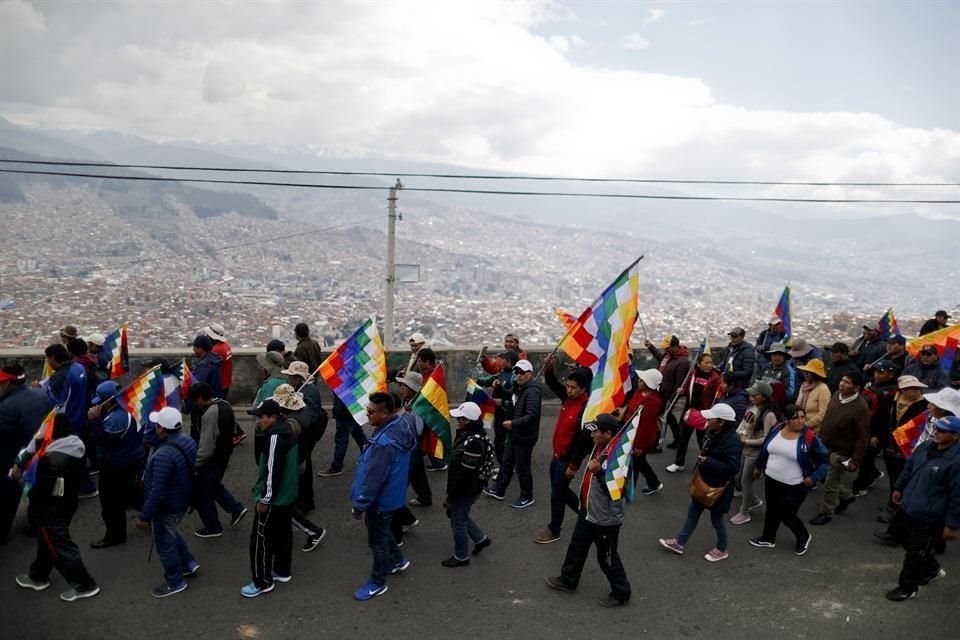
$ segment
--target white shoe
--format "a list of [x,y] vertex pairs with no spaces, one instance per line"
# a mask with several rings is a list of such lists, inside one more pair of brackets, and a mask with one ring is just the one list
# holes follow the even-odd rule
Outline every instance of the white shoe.
[[685,470],[685,466],[681,465],[674,464],[670,464],[664,469],[670,473],[675,473],[680,472]]

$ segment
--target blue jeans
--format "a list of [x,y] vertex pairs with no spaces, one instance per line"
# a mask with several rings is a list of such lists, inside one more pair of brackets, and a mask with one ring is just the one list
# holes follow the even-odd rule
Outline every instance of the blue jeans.
[[154,543],[159,558],[162,564],[166,583],[171,587],[178,587],[184,583],[183,573],[189,569],[195,560],[178,531],[178,526],[184,514],[156,515],[152,521],[152,528]]
[[567,460],[554,458],[551,462],[549,469],[551,485],[551,518],[548,528],[553,535],[560,535],[562,523],[564,518],[566,508],[570,507],[576,515],[579,511],[580,505],[578,496],[569,488],[571,479],[566,478],[565,473],[568,466]]
[[371,573],[371,581],[379,586],[385,584],[387,576],[395,566],[404,562],[404,556],[397,545],[390,528],[393,512],[381,512],[369,510],[364,513],[368,534],[368,543],[373,559],[373,567]]
[[[705,507],[696,501],[691,499],[686,520],[681,531],[677,536],[677,540],[681,545],[685,545],[696,528],[702,513]],[[718,512],[710,511],[711,523],[716,532],[717,538],[716,548],[722,551],[726,551],[728,543],[725,522],[725,514]]]
[[345,457],[351,435],[361,450],[366,446],[367,439],[362,430],[361,426],[352,419],[337,418],[335,421],[336,428],[334,438],[334,453],[330,468],[337,470],[341,470],[343,466],[343,461]]
[[469,560],[469,539],[478,544],[488,536],[470,517],[470,510],[477,498],[475,496],[451,499],[449,503],[448,515],[450,519],[454,540],[454,557],[459,560]]
[[222,530],[216,506],[218,504],[227,512],[233,515],[240,512],[244,506],[223,486],[222,479],[226,469],[218,463],[211,463],[200,468],[194,486],[194,504],[205,528],[216,530]]

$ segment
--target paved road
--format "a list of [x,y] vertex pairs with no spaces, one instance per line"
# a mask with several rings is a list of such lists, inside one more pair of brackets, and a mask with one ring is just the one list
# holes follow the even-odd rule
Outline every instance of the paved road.
[[[238,589],[249,580],[247,547],[249,519],[217,540],[186,539],[202,567],[186,592],[160,601],[148,593],[162,578],[158,560],[147,563],[148,537],[134,529],[126,546],[93,552],[87,545],[101,536],[98,501],[83,501],[72,528],[88,566],[104,591],[96,598],[71,604],[61,602],[56,594],[67,587],[56,573],[50,590],[36,594],[16,587],[13,577],[28,567],[35,543],[19,535],[0,551],[0,640],[137,638],[258,638],[266,640],[385,635],[392,637],[575,638],[608,636],[619,633],[656,638],[891,638],[956,638],[960,597],[960,545],[952,544],[942,562],[949,576],[922,590],[919,598],[900,604],[889,603],[882,594],[894,585],[903,552],[873,543],[870,533],[880,526],[873,521],[882,498],[880,487],[826,527],[815,528],[811,551],[803,558],[793,556],[790,532],[781,531],[783,547],[759,551],[746,543],[761,530],[760,520],[730,530],[730,559],[716,564],[705,563],[701,555],[713,546],[713,532],[705,516],[682,558],[669,553],[658,546],[657,538],[675,536],[685,515],[687,474],[661,474],[666,489],[629,505],[620,548],[635,593],[628,607],[609,611],[596,605],[608,586],[591,558],[577,594],[569,595],[547,589],[543,577],[558,574],[570,532],[565,530],[561,543],[536,546],[531,538],[549,519],[547,470],[552,411],[535,455],[536,506],[520,511],[483,497],[474,508],[475,520],[491,534],[493,545],[467,567],[450,570],[438,564],[453,551],[448,521],[439,506],[418,510],[422,524],[409,535],[404,549],[413,566],[403,575],[390,578],[388,594],[368,603],[354,602],[351,591],[365,579],[370,565],[363,525],[349,518],[348,494],[351,475],[316,480],[318,509],[311,516],[330,531],[321,546],[310,555],[299,552],[302,536],[295,534],[294,580],[255,600],[242,599]],[[254,476],[251,443],[237,448],[227,481],[237,495],[246,494]],[[317,469],[327,462],[333,440],[328,432],[315,455]],[[434,492],[442,494],[445,473],[431,475]],[[817,493],[801,511],[806,518],[815,514]],[[199,521],[189,515],[181,529],[189,534]],[[671,459],[655,455],[654,467],[661,470]],[[357,456],[352,444],[348,464]]]

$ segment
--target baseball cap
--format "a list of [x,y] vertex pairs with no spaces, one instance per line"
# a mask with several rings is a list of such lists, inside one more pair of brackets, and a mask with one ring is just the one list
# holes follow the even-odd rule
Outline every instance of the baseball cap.
[[159,410],[161,411],[151,412],[149,416],[150,421],[167,430],[178,430],[182,424],[182,415],[180,411],[172,407],[165,407]]
[[583,428],[589,432],[598,431],[596,430],[607,432],[617,432],[620,428],[620,423],[610,414],[600,414],[592,421],[585,424]]
[[888,343],[897,343],[902,345],[906,345],[906,339],[901,335],[896,335],[891,337],[888,341]]
[[423,343],[427,341],[425,336],[420,332],[414,332],[410,337],[408,341],[410,344],[414,344]]
[[120,390],[119,384],[112,380],[108,380],[100,383],[96,388],[96,392],[95,396],[92,400],[92,403],[97,405],[102,403],[116,394]]
[[948,319],[953,317],[944,310],[939,310],[935,312],[935,317],[941,316],[946,318]]
[[525,372],[532,372],[533,368],[531,362],[525,359],[520,359],[522,360],[517,361],[513,368],[515,369],[519,369]]
[[736,327],[729,331],[727,335],[734,337],[738,336],[740,337],[744,337],[746,333],[744,328],[740,327]]
[[469,421],[476,421],[481,417],[482,412],[479,406],[473,402],[465,402],[451,411],[450,415],[455,418],[463,417]]
[[12,371],[10,371],[8,367],[3,367],[0,371],[0,382],[10,382],[18,379],[19,375]]
[[190,346],[200,348],[209,351],[213,349],[213,343],[211,338],[205,334],[198,334],[194,339]]
[[768,383],[763,381],[757,381],[745,391],[749,395],[762,395],[770,400],[773,394],[772,386]]
[[281,408],[278,402],[272,399],[268,398],[252,409],[247,410],[248,414],[259,417],[264,415],[271,416],[279,416],[281,413]]
[[106,339],[103,333],[95,332],[85,336],[80,337],[86,342],[91,343],[98,346],[103,346]]
[[892,360],[884,359],[873,365],[872,369],[875,371],[892,371],[896,370],[895,364]]
[[726,421],[734,421],[736,418],[736,414],[733,408],[724,403],[717,403],[711,408],[701,412],[701,416],[706,419],[720,419]]
[[680,343],[680,339],[675,335],[669,334],[664,336],[659,345],[659,348],[663,349],[672,346],[678,346]]
[[955,433],[960,433],[960,417],[953,416],[949,416],[937,420],[934,424],[934,428],[941,431],[945,431]]
[[647,369],[643,370],[637,371],[637,375],[649,389],[658,391],[664,377],[658,369]]

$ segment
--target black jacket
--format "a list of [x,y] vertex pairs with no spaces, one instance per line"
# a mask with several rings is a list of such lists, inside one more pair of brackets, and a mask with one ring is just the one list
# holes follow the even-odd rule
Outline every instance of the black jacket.
[[520,441],[534,441],[538,440],[541,414],[542,390],[540,384],[536,380],[532,380],[525,385],[518,386],[511,425],[511,438]]
[[728,345],[719,367],[721,373],[732,372],[739,383],[745,387],[749,384],[754,372],[755,354],[754,348],[745,341],[738,346]]
[[19,451],[27,445],[39,429],[42,422],[53,406],[45,392],[39,389],[34,389],[21,385],[13,385],[0,399],[0,471],[5,473],[13,464]]
[[741,460],[742,446],[735,425],[728,425],[718,432],[711,430],[707,432],[702,453],[706,460],[699,467],[702,478],[710,486],[714,487],[727,486],[726,491],[714,506],[709,509],[713,512],[727,513],[733,500],[734,490],[733,477],[739,473]]
[[854,361],[848,358],[848,359],[838,364],[833,362],[828,372],[826,383],[832,394],[837,392],[839,388],[839,383],[842,377],[852,372],[861,370]]
[[446,496],[451,499],[474,497],[480,494],[484,484],[479,479],[480,468],[485,448],[489,446],[489,442],[485,443],[486,437],[482,421],[469,422],[465,429],[456,431],[456,437],[451,452],[447,475],[447,485]]
[[77,436],[71,435],[51,441],[44,455],[39,457],[34,484],[29,491],[28,521],[33,525],[38,526],[54,522],[62,523],[68,525],[77,509],[81,476],[85,468],[84,454],[85,450],[83,443]]

